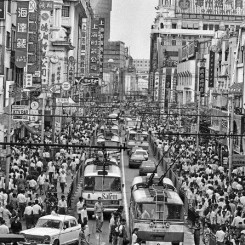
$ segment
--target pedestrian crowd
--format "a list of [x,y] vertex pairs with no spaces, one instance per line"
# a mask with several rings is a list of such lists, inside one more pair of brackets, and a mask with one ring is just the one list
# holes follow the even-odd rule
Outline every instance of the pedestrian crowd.
[[201,239],[203,244],[210,244],[211,239],[216,241],[214,244],[222,245],[226,244],[233,245],[245,245],[245,191],[244,187],[245,181],[245,167],[233,167],[229,180],[229,170],[227,164],[223,164],[216,149],[216,144],[214,140],[201,141],[198,148],[196,145],[196,138],[188,136],[183,136],[173,133],[164,133],[164,127],[154,123],[148,128],[154,142],[155,155],[160,151],[167,154],[173,164],[173,171],[178,177],[181,187],[181,191],[185,194],[188,199],[189,207],[188,218],[192,221],[192,225],[194,234],[195,244],[199,245]]
[[89,146],[96,124],[94,119],[80,119],[65,123],[60,132],[55,132],[56,137],[55,142],[64,145],[58,148],[51,149],[48,145],[51,141],[51,129],[47,129],[44,135],[44,141],[47,146],[43,147],[35,145],[41,142],[41,136],[33,133],[22,139],[18,139],[17,143],[22,143],[22,146],[15,146],[11,148],[8,190],[6,190],[5,181],[5,177],[1,177],[0,186],[0,234],[14,233],[18,234],[24,227],[29,228],[34,227],[39,217],[44,215],[49,214],[53,211],[63,214],[67,213],[68,206],[67,201],[68,180],[72,180],[78,170],[85,160],[88,152],[81,147],[72,147],[72,145]]

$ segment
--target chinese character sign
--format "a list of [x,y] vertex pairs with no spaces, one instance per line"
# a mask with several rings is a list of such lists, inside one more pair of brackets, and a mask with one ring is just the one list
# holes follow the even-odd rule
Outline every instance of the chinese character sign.
[[98,75],[99,73],[99,36],[98,38],[99,32],[99,19],[92,19],[91,26],[91,30],[90,47],[90,66],[89,73]]
[[86,54],[86,42],[87,24],[86,19],[82,19],[81,37],[81,46],[80,63],[80,71],[82,75],[85,75],[85,70]]
[[28,41],[27,43],[28,33],[28,21],[29,1],[24,1],[22,2],[17,2],[17,6],[16,27],[17,27],[16,34],[16,48],[15,59],[15,63],[18,68],[23,68],[26,66],[27,60],[27,49]]
[[98,36],[99,44],[99,52],[98,50],[99,58],[99,77],[102,78],[103,78],[103,62],[104,46],[104,33],[105,23],[105,19],[103,18],[99,18],[99,32]]
[[210,50],[209,65],[209,82],[208,87],[214,87],[214,73],[215,57],[215,52],[211,51]]
[[199,70],[199,87],[200,97],[204,97],[205,93],[205,67],[200,67]]
[[44,85],[48,85],[48,59],[47,54],[49,50],[49,38],[50,20],[50,10],[41,10],[40,32],[41,44],[41,54],[42,58],[41,63],[41,84]]

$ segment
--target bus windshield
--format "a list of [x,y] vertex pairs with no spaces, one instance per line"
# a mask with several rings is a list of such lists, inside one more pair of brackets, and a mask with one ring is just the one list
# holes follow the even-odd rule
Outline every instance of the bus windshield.
[[108,146],[113,147],[119,147],[120,143],[121,142],[111,141],[106,141],[105,140],[104,145],[108,147]]
[[148,135],[142,134],[139,135],[139,140],[142,141],[148,141]]
[[[135,207],[136,216],[138,219],[142,219],[153,220],[151,219],[158,220],[179,220],[181,219],[182,209],[182,205],[170,204],[163,204],[163,203],[155,205],[157,204],[153,203],[137,203]],[[157,207],[157,211],[156,209]]]
[[136,140],[136,134],[130,133],[132,134],[129,134],[128,140]]
[[90,177],[85,177],[84,180],[84,190],[91,191],[121,191],[121,182],[119,177],[100,176],[92,176]]

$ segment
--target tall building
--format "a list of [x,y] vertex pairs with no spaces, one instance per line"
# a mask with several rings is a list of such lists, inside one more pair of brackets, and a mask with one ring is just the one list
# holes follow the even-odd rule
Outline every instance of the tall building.
[[148,81],[149,70],[150,64],[150,60],[148,59],[134,59],[133,62],[133,64],[136,70],[136,75],[137,73],[138,78],[147,79]]
[[110,16],[112,8],[112,0],[90,0],[90,3],[95,15],[96,17],[96,15],[100,17],[105,19],[105,31],[104,36],[105,44],[107,43],[110,38]]
[[176,90],[176,79],[169,78],[171,74],[176,74],[172,71],[176,68],[179,58],[179,52],[182,47],[195,40],[201,39],[204,40],[213,37],[216,30],[234,29],[238,29],[244,17],[244,10],[242,5],[243,1],[226,1],[224,4],[223,1],[195,0],[159,0],[158,6],[156,7],[157,13],[153,24],[151,28],[150,65],[149,84],[149,91],[155,101],[164,101],[169,98],[169,90]]

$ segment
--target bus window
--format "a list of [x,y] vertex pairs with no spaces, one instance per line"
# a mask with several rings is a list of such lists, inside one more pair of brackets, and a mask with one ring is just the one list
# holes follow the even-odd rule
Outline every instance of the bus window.
[[140,135],[139,140],[143,142],[144,141],[148,141],[148,136],[146,135]]
[[129,134],[129,136],[128,140],[136,140],[136,134]]
[[181,215],[182,207],[181,205],[170,204],[166,205],[168,206],[168,210],[169,214],[168,219],[178,220],[181,219]]
[[84,180],[84,190],[91,191],[121,191],[121,182],[119,177],[95,176],[97,177],[85,177]]

